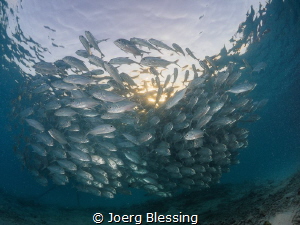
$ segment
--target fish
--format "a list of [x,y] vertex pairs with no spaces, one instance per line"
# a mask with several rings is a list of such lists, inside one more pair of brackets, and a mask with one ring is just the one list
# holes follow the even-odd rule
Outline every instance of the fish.
[[134,57],[139,56],[143,56],[144,53],[150,53],[137,48],[133,42],[132,44],[132,42],[125,39],[116,39],[118,40],[114,41],[114,44],[122,50],[127,53],[129,53],[133,54]]
[[41,131],[42,132],[46,131],[45,130],[45,127],[39,122],[33,119],[25,119],[25,120],[28,124],[29,125],[37,130]]
[[89,134],[94,135],[98,135],[110,133],[115,131],[116,129],[113,125],[109,124],[102,124],[100,125],[99,125],[91,129],[86,135],[87,136]]
[[184,135],[184,139],[187,140],[194,140],[200,138],[202,138],[204,134],[205,133],[201,130],[195,129],[193,130],[191,130]]
[[58,142],[63,145],[68,144],[67,140],[66,139],[62,133],[56,129],[52,128],[48,130],[48,132],[52,138],[56,140]]
[[34,113],[34,109],[31,107],[29,107],[25,109],[20,112],[20,116],[23,118],[25,118],[33,114]]
[[71,158],[76,159],[80,161],[86,162],[90,162],[91,160],[91,159],[90,155],[79,150],[73,149],[72,150],[67,152],[71,157]]
[[57,160],[57,162],[59,165],[60,166],[66,170],[69,171],[77,171],[77,167],[76,164],[75,164],[72,162],[68,160],[64,159],[61,159]]
[[92,94],[92,96],[100,100],[107,102],[115,102],[113,103],[121,101],[125,99],[125,97],[119,95],[113,92],[104,90],[100,90],[98,91],[94,91]]
[[187,89],[185,88],[175,93],[174,96],[169,99],[165,104],[165,109],[170,109],[176,105],[185,95]]
[[60,108],[61,106],[60,102],[56,101],[50,101],[52,102],[47,102],[49,103],[45,104],[45,109],[48,110],[55,110]]
[[43,157],[47,156],[47,152],[41,145],[37,144],[31,144],[31,146],[33,150],[33,152],[34,152],[39,155],[41,156],[45,156]]
[[198,61],[200,60],[198,58],[194,56],[193,52],[188,48],[187,48],[185,49],[188,54],[189,55],[193,58],[197,60]]
[[50,86],[47,84],[43,84],[33,90],[33,93],[37,94],[42,93],[50,89]]
[[130,59],[128,58],[130,57],[116,57],[118,58],[113,58],[108,62],[111,64],[119,64],[117,65],[127,64],[129,65],[135,63],[135,64],[139,64],[139,63],[134,61]]
[[143,59],[142,57],[140,64],[141,62],[141,65],[152,67],[162,67],[166,68],[168,65],[173,64],[179,65],[177,64],[178,60],[176,60],[173,62],[162,59],[159,57],[144,57]]
[[81,85],[94,84],[96,83],[95,80],[89,77],[87,77],[80,75],[70,75],[66,77],[63,80],[64,82],[69,83],[74,85],[78,84]]
[[53,88],[65,90],[75,90],[79,88],[75,85],[71,83],[67,83],[60,80],[59,80],[52,82],[51,85]]
[[67,56],[62,59],[65,63],[66,63],[70,65],[72,67],[74,67],[79,70],[84,71],[88,71],[88,69],[82,60],[77,59],[76,57],[71,56]]
[[151,44],[156,46],[157,47],[158,47],[168,50],[176,52],[176,51],[164,43],[158,40],[152,38],[148,40]]
[[88,58],[90,55],[90,53],[85,50],[78,50],[74,53],[77,55],[81,57]]
[[239,84],[232,87],[231,89],[227,90],[227,92],[238,94],[253,90],[255,88],[256,84],[254,83],[241,83],[243,84]]
[[138,86],[134,81],[129,75],[125,73],[121,73],[120,76],[122,80],[131,86]]
[[[97,44],[105,39],[99,41],[87,34],[79,38],[85,50],[74,50],[83,59],[67,56],[54,62],[43,62],[35,63],[33,72],[35,76],[27,75],[16,100],[12,111],[20,136],[17,142],[24,151],[16,149],[25,166],[35,175],[42,185],[52,182],[57,185],[64,185],[71,183],[79,190],[101,197],[113,198],[116,194],[131,193],[128,188],[138,188],[149,194],[164,197],[168,197],[187,190],[196,191],[208,188],[219,181],[223,173],[228,172],[231,166],[238,163],[240,149],[248,147],[249,130],[244,128],[245,123],[260,121],[259,110],[267,103],[266,99],[258,99],[257,95],[248,96],[257,84],[252,82],[254,76],[248,76],[244,83],[237,83],[239,79],[245,79],[243,63],[227,56],[228,52],[223,49],[219,55],[198,59],[187,47],[184,52],[179,44],[173,43],[171,50],[162,42],[138,38],[118,39],[112,47],[116,49],[114,55],[105,57]],[[188,63],[179,71],[179,65],[185,53],[199,61],[199,69],[196,64]],[[147,48],[151,54],[148,58],[143,56],[147,52],[140,49]],[[132,56],[141,56],[140,62],[134,60]],[[122,51],[129,53],[130,57],[124,57]],[[153,57],[158,51],[162,57]],[[194,74],[191,78],[190,71]]]
[[208,56],[205,56],[205,60],[216,70],[217,70],[217,67],[214,62],[212,58]]
[[73,116],[77,114],[77,112],[70,108],[66,108],[68,107],[64,108],[61,108],[55,111],[54,115],[57,116],[62,117],[60,116],[65,117]]
[[36,141],[44,144],[45,145],[49,146],[53,146],[54,144],[52,137],[51,137],[46,133],[40,133],[35,135]]
[[199,65],[203,68],[205,72],[208,72],[209,70],[209,68],[206,63],[202,60],[203,61],[199,60]]
[[94,55],[91,55],[86,58],[90,59],[88,60],[97,66],[105,69],[104,65],[104,61],[100,58],[99,57]]
[[185,54],[183,50],[178,44],[174,43],[173,42],[172,46],[178,54],[178,52],[185,56]]
[[263,70],[266,70],[264,69],[268,66],[267,65],[265,62],[261,62],[257,64],[253,67],[252,72],[252,73],[255,72],[260,73],[262,69]]
[[152,49],[157,51],[161,53],[162,55],[162,52],[157,48],[156,48],[146,40],[144,39],[133,37],[134,38],[130,38],[130,41],[135,44],[138,45],[146,47],[150,50]]
[[82,35],[80,35],[79,38],[80,42],[81,42],[88,54],[89,55],[91,55],[91,52],[89,43],[86,38]]
[[94,49],[95,49],[101,54],[101,58],[103,58],[105,56],[100,49],[96,40],[92,33],[89,31],[85,31],[85,35],[87,39]]
[[100,105],[100,102],[97,101],[91,98],[77,98],[79,99],[75,99],[69,104],[67,105],[73,108],[86,109],[94,108],[96,106]]
[[189,70],[186,70],[184,77],[183,83],[187,82],[187,81],[189,77]]
[[109,113],[122,113],[128,111],[132,111],[134,107],[138,106],[136,105],[138,104],[127,100],[122,100],[124,101],[121,101],[114,103],[109,104],[106,106],[108,114]]
[[170,81],[171,77],[171,75],[168,75],[164,83],[163,88],[166,88]]
[[178,77],[178,69],[176,68],[174,68],[173,77],[174,75],[173,79],[174,78],[172,83],[172,87],[176,81]]
[[117,69],[118,68],[116,68],[112,65],[110,63],[104,62],[104,67],[105,69],[115,81],[123,87],[124,87],[122,80]]

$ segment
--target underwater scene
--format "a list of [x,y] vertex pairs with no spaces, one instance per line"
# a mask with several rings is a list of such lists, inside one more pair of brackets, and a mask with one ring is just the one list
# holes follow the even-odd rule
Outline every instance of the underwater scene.
[[287,225],[300,224],[300,58],[300,2],[296,0],[198,1],[139,1],[135,0],[121,1],[71,1],[39,1],[1,0],[1,42],[1,112],[0,225],[42,225],[135,224],[266,225]]

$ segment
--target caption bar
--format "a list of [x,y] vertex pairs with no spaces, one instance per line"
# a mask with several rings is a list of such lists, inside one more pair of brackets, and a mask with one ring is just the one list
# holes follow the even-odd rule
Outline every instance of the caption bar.
[[176,215],[164,215],[160,214],[160,215],[156,212],[152,212],[154,213],[146,213],[145,218],[143,218],[143,215],[120,215],[112,213],[109,213],[108,218],[104,218],[104,215],[101,213],[95,213],[93,216],[93,221],[98,224],[99,224],[105,221],[109,223],[127,223],[142,224],[143,222],[144,221],[148,223],[183,223],[198,224],[198,215],[192,215],[182,214],[182,212]]

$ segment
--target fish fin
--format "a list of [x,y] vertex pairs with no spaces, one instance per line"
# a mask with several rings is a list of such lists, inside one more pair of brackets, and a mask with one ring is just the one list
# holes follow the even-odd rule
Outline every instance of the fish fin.
[[96,43],[99,44],[101,42],[109,40],[109,38],[105,38],[107,39],[96,40]]
[[155,49],[162,54],[163,54],[160,49]]
[[142,53],[150,54],[152,52],[149,52],[141,50]]
[[181,68],[181,67],[178,63],[179,59],[175,60],[173,63],[175,64]]

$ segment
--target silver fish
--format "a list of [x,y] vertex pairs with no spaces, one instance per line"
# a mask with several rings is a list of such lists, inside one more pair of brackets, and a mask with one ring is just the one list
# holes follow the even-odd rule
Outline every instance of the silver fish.
[[85,35],[87,39],[94,49],[95,49],[101,54],[101,58],[105,57],[104,56],[104,55],[100,49],[97,42],[95,38],[90,31],[85,31]]
[[103,90],[98,90],[100,91],[96,91],[92,93],[93,97],[94,97],[103,101],[108,102],[118,102],[124,100],[125,98],[119,95],[112,92]]
[[173,62],[162,59],[159,57],[145,57],[143,58],[142,58],[140,63],[145,66],[154,67],[162,67],[166,68],[167,66],[171,64],[175,64],[179,66],[177,63],[179,61],[177,60]]
[[134,55],[135,58],[137,55],[142,56],[144,52],[145,53],[150,53],[145,51],[144,51],[137,48],[133,42],[132,44],[132,42],[125,39],[116,39],[118,40],[114,41],[114,44],[122,50],[127,53],[130,53]]
[[122,80],[117,69],[118,68],[116,68],[112,65],[106,62],[104,62],[104,67],[105,69],[115,81],[123,87],[124,87]]
[[40,85],[40,86],[33,90],[33,93],[37,94],[40,93],[44,92],[50,89],[50,86],[47,84],[44,84]]
[[195,56],[192,51],[188,48],[187,48],[185,49],[188,54],[189,55],[193,58],[197,60],[198,61],[200,60],[196,57]]
[[139,64],[139,63],[134,61],[130,59],[128,58],[130,57],[116,57],[118,58],[113,58],[108,62],[111,64],[119,64],[117,65],[127,64],[129,65],[135,63],[135,64]]
[[75,53],[79,56],[86,58],[88,58],[90,55],[88,51],[84,50],[77,50]]
[[57,110],[56,110],[54,114],[56,116],[61,116],[65,117],[66,115],[66,117],[73,116],[77,114],[77,112],[70,108],[61,108]]
[[79,38],[80,41],[88,53],[90,56],[91,54],[91,52],[89,43],[86,38],[82,35],[80,35]]
[[178,77],[178,68],[174,68],[174,73],[173,74],[174,78],[172,84],[173,86],[176,81]]
[[185,56],[185,54],[183,50],[178,44],[174,43],[172,45],[176,52],[178,52]]
[[204,133],[202,130],[194,129],[195,130],[191,130],[184,135],[185,140],[193,140],[203,137]]
[[128,111],[132,111],[137,105],[137,103],[125,100],[115,103],[113,103],[109,104],[106,106],[108,114],[109,113],[122,113]]
[[80,75],[70,75],[63,79],[64,82],[74,84],[86,85],[89,84],[95,84],[95,81],[92,79],[91,78]]
[[91,160],[91,159],[90,155],[79,150],[72,149],[72,150],[67,152],[71,157],[79,160],[85,162],[90,162]]
[[185,89],[187,88],[183,89],[175,93],[175,95],[169,99],[167,101],[165,105],[165,109],[169,109],[175,106],[180,100],[184,98],[185,94],[187,89]]
[[176,52],[176,51],[164,43],[158,40],[152,38],[148,40],[150,41],[149,42],[157,47],[164,48],[164,49]]
[[254,83],[244,83],[236,85],[235,86],[228,90],[226,91],[229,92],[237,94],[253,90],[255,88],[256,84]]
[[93,108],[101,104],[100,103],[100,102],[91,98],[77,98],[79,99],[74,99],[68,106],[72,107],[73,108],[81,108],[79,109],[86,108]]
[[189,77],[189,70],[186,70],[184,77],[184,79],[183,83],[187,82],[187,81]]
[[76,171],[77,169],[76,163],[75,165],[73,162],[72,162],[68,160],[64,159],[60,159],[58,160],[57,161],[57,162],[60,166],[68,171]]
[[256,72],[260,73],[261,70],[265,70],[265,69],[267,65],[265,62],[261,62],[257,64],[256,64],[253,69],[252,72]]
[[133,37],[134,38],[130,38],[130,41],[135,44],[138,45],[146,47],[150,50],[151,49],[158,51],[162,54],[160,50],[156,48],[152,45],[146,40],[144,39]]
[[37,140],[37,142],[41,142],[46,145],[49,146],[53,146],[54,144],[52,137],[45,133],[39,133],[41,134],[36,134],[35,136]]
[[51,136],[51,137],[57,141],[61,144],[63,145],[68,143],[63,134],[59,131],[53,128],[51,129],[49,129],[48,132]]
[[47,152],[41,145],[37,144],[31,144],[31,146],[33,150],[33,152],[34,152],[41,156],[47,156]]
[[49,102],[45,105],[45,109],[48,110],[55,110],[60,108],[61,107],[61,103],[60,105],[59,101],[55,100],[57,101],[53,101]]
[[51,86],[58,89],[69,90],[74,90],[78,88],[78,87],[73,84],[62,82],[64,81],[58,80],[53,82],[52,81]]
[[113,125],[109,124],[103,124],[99,125],[90,130],[86,135],[90,134],[93,135],[98,135],[110,133],[115,131],[116,129]]
[[25,120],[29,125],[38,130],[42,132],[44,132],[45,129],[43,125],[39,122],[33,119],[25,119]]
[[166,87],[170,81],[171,77],[171,75],[168,75],[164,83],[163,88],[167,88]]
[[88,69],[85,65],[84,62],[72,56],[67,56],[62,59],[62,60],[68,64],[72,67],[74,67],[82,71],[88,71]]
[[90,55],[92,56],[88,56],[89,61],[96,65],[97,66],[105,69],[104,65],[104,61],[100,58],[94,55]]

